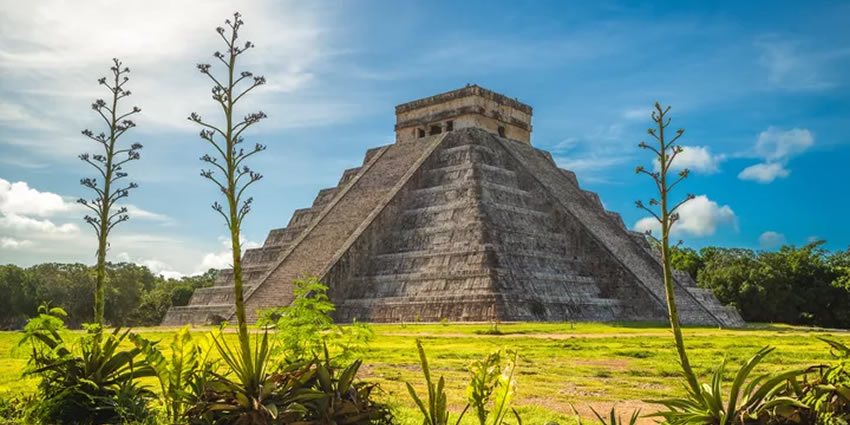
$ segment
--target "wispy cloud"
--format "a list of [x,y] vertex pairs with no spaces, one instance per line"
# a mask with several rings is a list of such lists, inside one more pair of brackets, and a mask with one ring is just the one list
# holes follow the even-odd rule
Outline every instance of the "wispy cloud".
[[787,178],[792,172],[786,167],[791,158],[808,150],[814,143],[814,137],[809,130],[797,128],[786,130],[774,127],[770,127],[760,133],[755,144],[752,155],[762,158],[764,162],[749,166],[737,174],[740,180],[750,180],[765,184],[780,178]]

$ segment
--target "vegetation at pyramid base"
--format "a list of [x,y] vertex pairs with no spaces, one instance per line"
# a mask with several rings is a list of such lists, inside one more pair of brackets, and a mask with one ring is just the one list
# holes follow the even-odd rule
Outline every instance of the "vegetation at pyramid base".
[[[39,306],[44,303],[61,308],[67,312],[66,322],[69,327],[78,328],[84,323],[93,321],[93,293],[95,286],[95,267],[79,264],[46,263],[25,268],[12,265],[0,266],[0,301],[0,329],[22,329],[28,319],[37,315]],[[105,293],[106,301],[104,316],[106,324],[112,326],[155,326],[159,324],[170,306],[187,304],[195,289],[213,285],[217,272],[211,269],[204,274],[176,279],[169,279],[152,273],[147,267],[129,263],[107,263],[105,267],[107,284]]]
[[821,241],[811,243],[799,248],[787,245],[776,251],[758,251],[736,248],[706,247],[697,251],[687,248],[674,249],[672,260],[675,268],[688,272],[695,279],[700,287],[711,289],[722,304],[735,306],[747,322],[767,322],[838,328],[850,328],[850,250],[830,252],[824,249]]

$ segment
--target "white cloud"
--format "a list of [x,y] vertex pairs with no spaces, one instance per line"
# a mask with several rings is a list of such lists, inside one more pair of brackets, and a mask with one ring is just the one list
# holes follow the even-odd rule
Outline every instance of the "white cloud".
[[57,213],[69,211],[72,207],[70,203],[65,202],[62,197],[54,193],[48,192],[42,192],[30,187],[26,182],[10,182],[0,178],[0,213],[6,215],[11,214],[34,215],[43,217],[52,215]]
[[761,51],[757,62],[765,68],[768,83],[775,88],[789,90],[820,90],[832,88],[835,84],[824,77],[822,70],[831,55],[816,54],[813,49],[802,46],[800,42],[784,40],[771,37],[758,40],[754,43],[756,48]]
[[786,243],[786,239],[783,234],[772,231],[768,231],[763,233],[759,237],[759,243],[762,248],[766,249],[770,249],[780,247]]
[[738,174],[738,178],[742,180],[750,180],[765,184],[773,182],[776,178],[787,178],[790,174],[790,170],[785,169],[782,163],[760,163],[747,167]]
[[46,235],[69,235],[79,233],[79,228],[76,224],[70,223],[66,223],[58,225],[47,219],[39,219],[13,214],[6,214],[0,217],[0,228],[21,233],[37,232]]
[[[719,164],[727,158],[724,154],[713,155],[708,146],[683,146],[684,150],[675,157],[671,166],[671,170],[676,171],[682,170],[686,168],[692,171],[704,174],[712,174],[719,171]],[[660,164],[657,159],[654,164],[655,171],[660,171]]]
[[[704,237],[714,235],[720,226],[731,226],[737,230],[737,217],[732,209],[727,205],[721,206],[704,195],[700,195],[685,204],[677,211],[680,215],[680,220],[675,223],[671,231],[671,235],[676,237],[686,235],[697,237]],[[660,236],[660,226],[654,217],[646,217],[637,221],[632,228],[636,231],[644,232],[650,229],[654,235]]]
[[174,220],[170,217],[165,215],[145,210],[129,203],[128,205],[124,205],[127,209],[127,213],[131,219],[137,219],[142,220],[155,221],[160,222],[167,225],[171,225],[175,224]]
[[764,159],[764,162],[749,166],[738,174],[738,178],[742,180],[752,180],[763,184],[772,182],[777,179],[788,177],[791,172],[787,167],[789,160],[793,157],[808,150],[814,143],[814,137],[810,131],[806,129],[795,128],[788,130],[784,130],[771,126],[759,134],[754,150],[754,156]]
[[156,259],[133,259],[129,253],[125,252],[121,252],[113,258],[120,262],[134,263],[135,264],[147,267],[151,272],[157,275],[161,275],[168,279],[178,279],[186,276],[185,274],[175,271],[173,267],[167,263]]
[[[222,251],[205,254],[200,264],[195,271],[197,273],[203,273],[211,268],[216,269],[226,269],[232,267],[232,256],[231,239],[220,235],[219,240],[224,249]],[[241,244],[243,250],[257,248],[262,246],[262,244],[255,242],[242,239]]]
[[807,242],[809,243],[813,243],[818,241],[822,239],[818,236],[816,235],[812,235],[807,238]]
[[806,129],[794,128],[787,131],[771,126],[766,130],[761,132],[758,137],[755,148],[758,155],[768,161],[779,161],[786,160],[796,155],[805,151],[814,144],[814,138],[811,132]]
[[626,119],[635,121],[640,120],[651,120],[651,115],[653,110],[650,108],[631,108],[624,111],[622,116]]
[[28,240],[19,240],[9,237],[0,237],[0,249],[20,249],[32,245],[32,242]]

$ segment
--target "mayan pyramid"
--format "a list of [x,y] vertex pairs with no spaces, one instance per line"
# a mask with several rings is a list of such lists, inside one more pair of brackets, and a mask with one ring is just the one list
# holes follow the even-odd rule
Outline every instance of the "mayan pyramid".
[[[532,107],[475,85],[396,106],[396,143],[367,150],[362,166],[344,171],[336,187],[321,190],[310,208],[296,210],[286,227],[271,230],[262,248],[247,250],[244,255],[246,310],[252,321],[260,310],[287,305],[292,301],[292,281],[306,274],[316,276],[328,286],[338,321],[404,322],[423,321],[575,321],[666,320],[665,294],[659,260],[642,235],[626,229],[619,215],[605,210],[596,194],[581,189],[573,172],[558,167],[549,154],[530,145]],[[170,308],[162,325],[203,324],[234,319],[232,272],[224,269],[213,287],[198,289],[187,306]],[[676,293],[679,312],[684,323],[717,326],[740,326],[744,323],[736,310],[722,306],[711,292],[697,287],[686,274],[677,274]]]

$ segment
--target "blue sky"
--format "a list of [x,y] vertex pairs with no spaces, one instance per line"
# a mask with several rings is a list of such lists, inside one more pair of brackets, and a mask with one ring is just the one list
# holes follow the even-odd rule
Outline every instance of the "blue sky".
[[650,125],[649,112],[655,100],[672,105],[673,127],[685,127],[683,163],[695,171],[684,188],[699,197],[684,212],[677,234],[689,246],[721,245],[773,250],[784,242],[801,246],[814,237],[826,239],[831,250],[850,246],[850,228],[847,224],[850,141],[850,4],[838,2],[712,2],[711,7],[691,2],[377,2],[164,2],[3,2],[0,9],[0,263],[31,264],[49,261],[94,261],[95,241],[73,199],[88,195],[77,181],[93,173],[75,155],[95,148],[79,131],[99,126],[88,104],[105,94],[96,83],[116,55],[131,67],[130,102],[144,109],[125,141],[143,143],[142,159],[127,168],[140,188],[129,197],[132,219],[114,230],[110,258],[144,264],[168,276],[227,266],[226,227],[209,207],[218,194],[198,173],[206,148],[186,116],[193,110],[214,117],[207,80],[194,69],[220,47],[214,28],[238,7],[247,23],[242,35],[259,46],[245,57],[244,68],[266,76],[270,84],[258,89],[243,112],[262,109],[270,116],[247,139],[270,146],[252,165],[266,176],[253,190],[256,204],[243,233],[249,246],[261,243],[269,229],[286,225],[294,209],[309,206],[319,189],[334,186],[344,169],[360,165],[366,149],[393,142],[394,105],[475,83],[534,106],[532,144],[552,152],[561,166],[575,171],[583,188],[598,192],[607,208],[621,213],[628,227],[646,228],[634,200],[648,197],[653,184],[633,174],[636,164],[651,165],[646,153],[636,148]]

